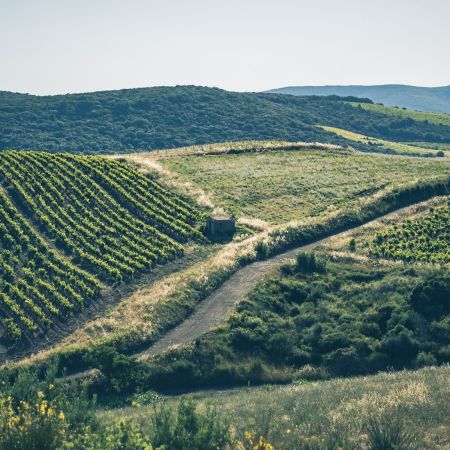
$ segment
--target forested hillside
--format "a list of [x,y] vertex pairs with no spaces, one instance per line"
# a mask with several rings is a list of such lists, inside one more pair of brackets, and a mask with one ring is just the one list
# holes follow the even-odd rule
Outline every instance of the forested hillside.
[[339,97],[299,97],[275,94],[238,93],[212,88],[189,86],[134,89],[54,96],[38,96],[0,92],[0,149],[25,149],[87,153],[107,153],[131,150],[143,150],[228,141],[259,139],[282,139],[290,141],[316,141],[354,146],[374,151],[363,143],[355,143],[319,128],[315,125],[328,125],[387,140],[450,143],[450,126],[436,124],[383,114],[361,108],[356,108]]

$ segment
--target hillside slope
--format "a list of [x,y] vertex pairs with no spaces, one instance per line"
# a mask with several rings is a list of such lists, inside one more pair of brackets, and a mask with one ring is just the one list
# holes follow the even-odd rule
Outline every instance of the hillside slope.
[[427,87],[411,86],[400,84],[384,84],[386,85],[362,86],[353,85],[347,86],[291,86],[273,89],[267,92],[282,94],[301,95],[338,95],[342,97],[353,96],[351,97],[368,98],[377,103],[382,103],[392,106],[398,106],[417,110],[450,114],[450,86],[434,87]]
[[450,86],[438,87],[420,87],[405,85],[384,85],[362,86],[357,85],[341,86],[296,86],[284,87],[270,90],[269,92],[303,96],[318,95],[323,96],[336,95],[345,97],[349,96],[353,96],[361,98],[367,98],[377,103],[383,103],[387,105],[394,106],[404,107],[417,110],[450,114]]
[[337,97],[302,97],[257,93],[236,93],[213,88],[189,86],[135,89],[42,97],[29,95],[0,92],[0,149],[25,149],[49,151],[68,151],[82,153],[108,153],[121,151],[142,150],[229,141],[261,139],[279,139],[291,141],[321,142],[356,146],[362,149],[374,151],[362,143],[356,144],[319,128],[315,125],[328,125],[379,138],[397,141],[422,141],[442,143],[450,143],[450,127],[382,114],[361,108],[357,108]]
[[101,295],[101,287],[112,286],[131,279],[183,253],[183,243],[190,239],[201,238],[195,227],[199,212],[173,193],[124,164],[99,158],[45,153],[7,151],[0,153],[0,341],[9,346],[25,338],[32,341],[37,337],[42,337],[49,328],[61,323]]

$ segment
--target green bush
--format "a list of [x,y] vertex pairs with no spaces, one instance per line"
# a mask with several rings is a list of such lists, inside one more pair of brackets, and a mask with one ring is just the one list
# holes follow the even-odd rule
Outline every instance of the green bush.
[[299,272],[316,272],[320,273],[325,272],[326,267],[326,263],[323,259],[318,257],[313,253],[299,252],[296,256],[296,270]]
[[381,417],[371,417],[363,427],[363,431],[367,434],[367,445],[369,450],[410,450],[421,448],[419,444],[417,435],[408,427],[393,415],[386,415]]
[[219,417],[216,409],[210,406],[206,409],[205,413],[201,413],[196,410],[196,406],[192,399],[184,399],[179,402],[178,407],[177,414],[173,413],[169,408],[163,405],[157,408],[152,418],[154,435],[152,440],[155,447],[165,446],[165,448],[176,450],[208,450],[214,448],[223,448],[232,442],[230,431],[230,420]]

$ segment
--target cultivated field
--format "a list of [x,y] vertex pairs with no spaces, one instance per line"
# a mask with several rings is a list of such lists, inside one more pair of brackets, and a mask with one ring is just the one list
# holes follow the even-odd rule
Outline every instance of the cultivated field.
[[[116,156],[112,159],[28,152],[0,153],[0,214],[1,218],[0,255],[4,344],[48,338],[50,330],[63,330],[50,348],[21,362],[5,365],[0,373],[1,395],[0,427],[12,420],[30,420],[36,406],[37,421],[58,417],[57,428],[74,434],[72,441],[107,448],[105,442],[122,436],[132,449],[165,443],[171,448],[211,448],[198,442],[213,442],[221,448],[254,448],[262,435],[261,448],[311,449],[362,448],[378,449],[377,439],[386,432],[402,448],[438,448],[448,444],[448,367],[419,369],[449,361],[448,282],[448,196],[449,185],[450,165],[447,159],[363,153],[330,145],[254,141],[190,147],[177,150]],[[212,244],[200,233],[203,217],[213,209],[234,213],[242,225],[232,241]],[[153,391],[264,384],[272,386],[195,394],[198,407],[171,397],[165,400]],[[99,424],[81,391],[66,389],[67,372],[77,378],[91,376],[89,392],[94,392],[112,408],[98,412]],[[84,304],[101,304],[108,297],[112,303],[97,315],[88,312],[80,323],[64,332],[68,319],[83,315]],[[421,370],[343,379],[335,377],[360,375],[407,367]],[[167,331],[183,322],[183,340],[168,334],[167,345],[158,347]],[[294,249],[332,235],[336,236],[304,248],[315,253],[297,253]],[[22,385],[32,386],[25,400],[34,402],[28,410],[24,407]],[[218,293],[221,308],[209,310],[208,303]],[[278,254],[289,249],[290,259],[279,266]],[[222,301],[219,288],[236,284]],[[133,424],[110,425],[123,418],[133,419]],[[150,350],[173,346],[167,353],[155,354]],[[48,374],[42,383],[26,381]],[[397,209],[376,222],[360,225]],[[215,411],[205,406],[212,401],[219,405]],[[400,208],[430,198],[414,207]],[[284,387],[273,387],[278,383],[293,383]],[[186,427],[192,420],[200,427]],[[114,405],[136,405],[118,409]]]
[[0,208],[2,233],[0,239],[1,295],[0,318],[4,331],[3,340],[7,345],[24,339],[33,340],[38,331],[43,332],[56,323],[64,320],[100,296],[100,287],[130,281],[140,274],[150,271],[155,264],[162,264],[183,254],[183,244],[190,239],[204,239],[196,227],[199,211],[177,196],[128,166],[101,158],[56,154],[8,151],[0,153]]

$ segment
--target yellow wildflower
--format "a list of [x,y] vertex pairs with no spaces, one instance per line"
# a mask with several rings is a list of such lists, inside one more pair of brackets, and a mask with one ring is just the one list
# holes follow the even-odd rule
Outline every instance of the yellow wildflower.
[[47,401],[44,400],[40,405],[40,412],[43,417],[46,413],[47,408],[48,404],[47,406]]

